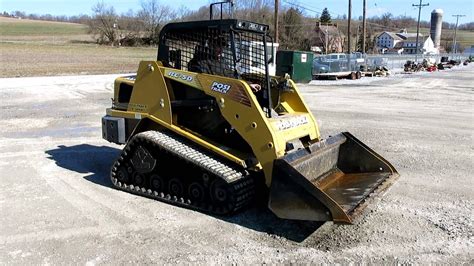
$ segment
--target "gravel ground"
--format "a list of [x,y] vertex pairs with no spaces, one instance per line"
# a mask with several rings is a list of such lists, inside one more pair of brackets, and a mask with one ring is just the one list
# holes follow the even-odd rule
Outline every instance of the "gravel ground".
[[385,195],[369,206],[364,216],[352,226],[295,222],[279,220],[263,207],[255,207],[231,217],[214,217],[111,189],[107,171],[121,148],[101,140],[100,119],[111,102],[113,75],[0,79],[0,111],[3,125],[0,129],[0,175],[2,181],[0,185],[0,264],[36,264],[217,263],[348,263],[353,262],[378,263],[474,263],[473,219],[474,103],[474,64],[449,71],[359,80],[352,82],[323,82],[301,86],[301,91],[317,118],[323,135],[327,136],[342,131],[349,131],[377,151],[394,165],[402,177]]

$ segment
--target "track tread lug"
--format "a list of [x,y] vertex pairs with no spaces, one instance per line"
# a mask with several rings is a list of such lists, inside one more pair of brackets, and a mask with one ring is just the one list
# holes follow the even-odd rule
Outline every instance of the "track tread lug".
[[[114,187],[131,193],[148,197],[171,204],[220,215],[228,214],[234,212],[247,206],[252,199],[255,192],[254,180],[248,172],[226,162],[193,143],[187,140],[168,132],[149,131],[136,134],[123,150],[119,158],[115,161],[111,170],[111,178]],[[186,165],[193,165],[202,169],[202,171],[207,172],[208,180],[204,180],[204,187],[208,187],[211,183],[213,178],[220,178],[225,181],[228,190],[231,194],[231,201],[227,205],[217,206],[204,202],[196,202],[185,197],[175,195],[171,195],[162,191],[155,191],[148,188],[132,184],[126,184],[119,181],[116,177],[119,166],[124,166],[130,174],[133,172],[130,161],[133,149],[134,150],[133,146],[142,143],[149,147],[153,147],[157,152],[170,154],[180,160]]]

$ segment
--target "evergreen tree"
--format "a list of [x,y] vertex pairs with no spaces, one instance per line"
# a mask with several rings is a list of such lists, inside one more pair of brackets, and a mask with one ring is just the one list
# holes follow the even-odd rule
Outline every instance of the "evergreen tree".
[[323,12],[321,13],[320,22],[323,23],[331,23],[331,17],[327,8],[324,8]]

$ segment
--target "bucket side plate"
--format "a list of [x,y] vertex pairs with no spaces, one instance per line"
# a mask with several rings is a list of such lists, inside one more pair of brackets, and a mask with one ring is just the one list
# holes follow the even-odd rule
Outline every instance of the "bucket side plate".
[[274,165],[272,183],[270,189],[269,208],[280,218],[301,220],[324,221],[330,220],[341,223],[352,223],[353,220],[367,204],[367,200],[380,193],[390,186],[399,175],[391,164],[349,133],[344,132],[313,145],[306,149],[302,149],[275,160]]

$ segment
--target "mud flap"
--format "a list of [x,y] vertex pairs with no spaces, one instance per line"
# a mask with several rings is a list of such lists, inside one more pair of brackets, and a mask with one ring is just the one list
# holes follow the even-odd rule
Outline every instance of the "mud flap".
[[288,219],[318,221],[326,221],[331,220],[338,223],[351,223],[366,205],[368,199],[380,193],[390,186],[399,175],[392,165],[348,132],[344,132],[314,144],[307,148],[290,153],[274,162],[272,182],[270,188],[269,207],[278,217]]

